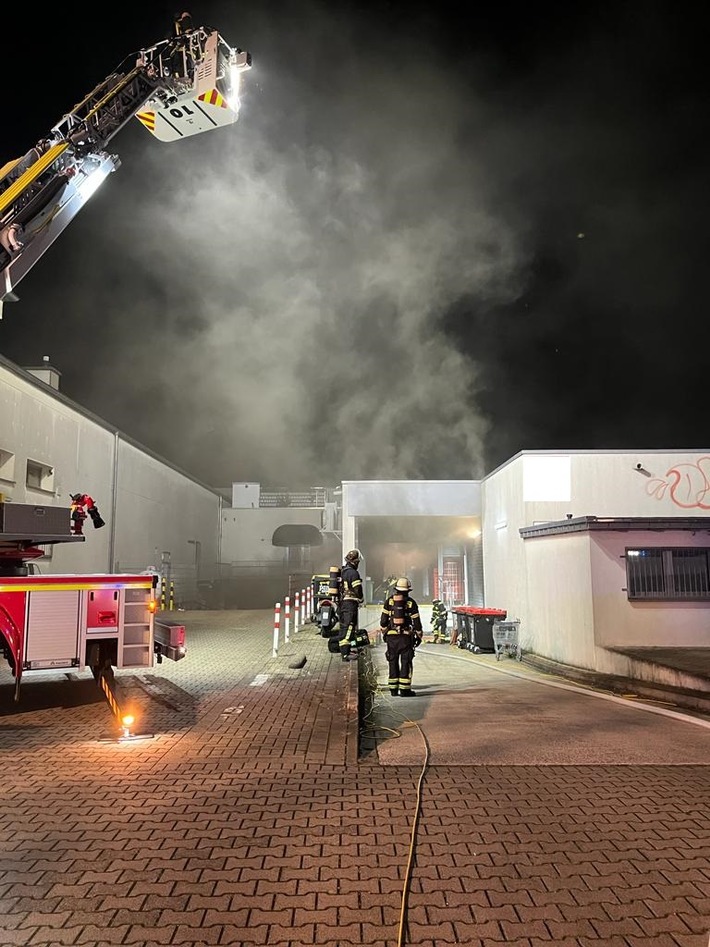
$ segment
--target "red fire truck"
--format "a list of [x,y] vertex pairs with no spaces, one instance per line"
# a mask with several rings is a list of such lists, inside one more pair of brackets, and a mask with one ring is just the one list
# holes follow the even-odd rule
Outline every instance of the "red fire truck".
[[10,666],[15,682],[15,701],[19,700],[21,681],[24,675],[47,670],[78,671],[89,668],[98,682],[113,679],[113,668],[150,668],[164,657],[179,661],[186,653],[184,626],[156,620],[155,576],[150,574],[34,574],[34,564],[44,553],[43,546],[84,541],[85,536],[71,534],[71,512],[69,508],[14,503],[0,503],[0,650]]
[[[106,177],[120,166],[120,158],[105,151],[110,141],[134,118],[159,141],[169,143],[232,124],[239,118],[241,75],[252,67],[249,52],[229,45],[213,27],[193,27],[189,14],[182,14],[176,21],[174,35],[131,54],[77,104],[27,153],[0,166],[0,319],[4,302],[17,302],[15,290],[22,279],[70,223]],[[22,676],[37,670],[91,669],[111,704],[107,684],[112,678],[112,668],[147,668],[164,656],[177,660],[185,655],[184,626],[155,620],[155,577],[141,574],[37,575],[32,567],[47,545],[84,541],[83,535],[71,535],[71,510],[0,501],[0,651],[11,667],[18,701]]]

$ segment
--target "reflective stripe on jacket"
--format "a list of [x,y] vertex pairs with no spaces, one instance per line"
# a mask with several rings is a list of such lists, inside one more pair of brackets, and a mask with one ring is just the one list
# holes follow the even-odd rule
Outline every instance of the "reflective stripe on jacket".
[[342,598],[363,603],[364,595],[362,581],[358,570],[347,562],[342,569],[341,578]]

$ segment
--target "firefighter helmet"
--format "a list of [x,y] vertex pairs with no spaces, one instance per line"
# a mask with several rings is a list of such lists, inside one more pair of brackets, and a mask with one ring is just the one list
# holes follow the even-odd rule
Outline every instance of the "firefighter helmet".
[[395,586],[395,590],[399,592],[409,592],[412,586],[410,580],[406,577],[401,577],[396,580]]
[[346,562],[352,563],[355,566],[357,566],[361,558],[361,552],[357,549],[352,549],[346,554],[345,558]]

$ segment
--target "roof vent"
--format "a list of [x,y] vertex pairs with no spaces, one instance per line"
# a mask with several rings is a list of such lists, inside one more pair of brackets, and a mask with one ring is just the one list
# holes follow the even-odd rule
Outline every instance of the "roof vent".
[[54,389],[59,391],[60,383],[61,373],[50,364],[50,356],[44,355],[42,359],[43,365],[36,367],[27,367],[25,370],[32,374],[45,384]]

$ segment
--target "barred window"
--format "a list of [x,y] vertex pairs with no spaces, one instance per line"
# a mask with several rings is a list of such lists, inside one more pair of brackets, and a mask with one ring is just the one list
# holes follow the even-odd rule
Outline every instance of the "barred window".
[[625,554],[626,562],[628,598],[636,600],[710,600],[710,588],[709,549],[692,547],[655,547],[651,548],[627,548]]

